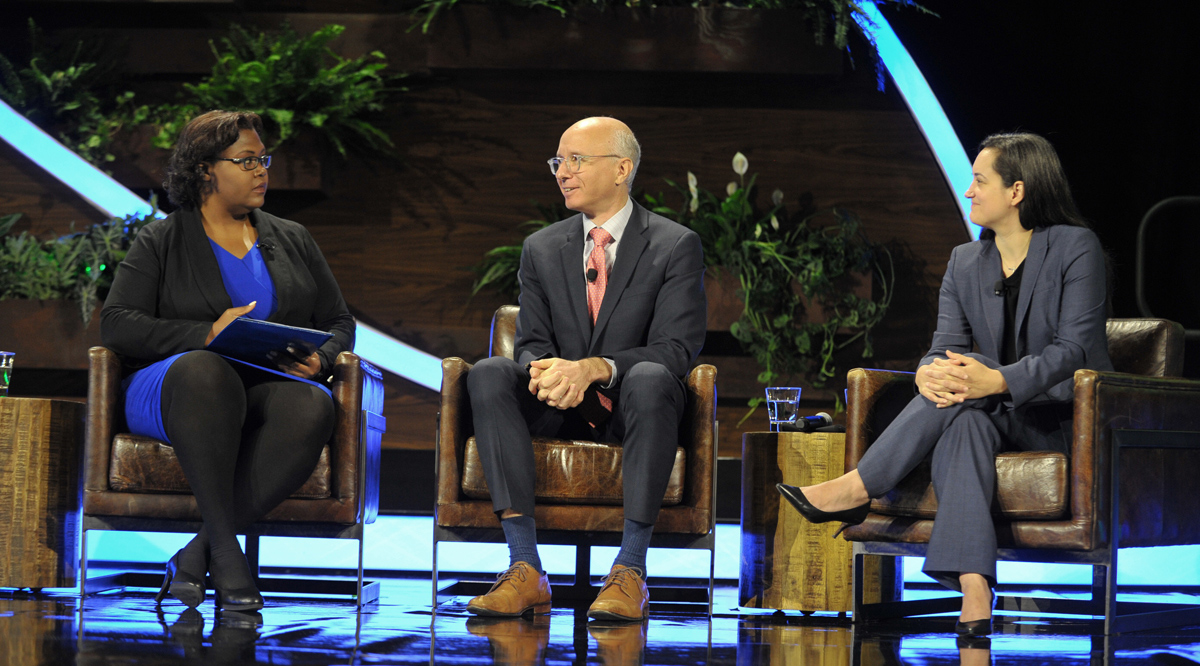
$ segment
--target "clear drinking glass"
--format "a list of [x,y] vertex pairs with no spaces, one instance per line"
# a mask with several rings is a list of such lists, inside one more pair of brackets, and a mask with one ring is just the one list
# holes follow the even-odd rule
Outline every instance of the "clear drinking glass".
[[7,396],[13,368],[13,362],[15,355],[13,352],[0,351],[0,397]]
[[766,395],[769,423],[772,432],[778,432],[782,423],[795,424],[801,391],[800,387],[766,387]]

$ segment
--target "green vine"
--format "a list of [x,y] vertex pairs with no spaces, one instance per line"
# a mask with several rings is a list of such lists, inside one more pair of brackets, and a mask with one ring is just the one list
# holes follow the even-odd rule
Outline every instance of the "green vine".
[[[0,216],[0,301],[10,299],[35,299],[44,300],[73,299],[79,303],[83,323],[87,326],[94,310],[106,297],[117,268],[124,258],[138,232],[147,224],[155,219],[152,211],[144,215],[133,215],[92,225],[82,232],[73,232],[59,238],[42,240],[25,231],[15,235],[10,233],[23,215],[19,213]],[[153,197],[150,203],[157,211],[157,202]]]
[[[689,171],[687,186],[665,181],[681,195],[684,203],[678,210],[667,205],[665,195],[642,197],[648,208],[695,230],[701,239],[707,267],[721,279],[735,279],[744,310],[730,330],[745,352],[754,357],[761,369],[757,379],[765,385],[802,373],[818,388],[839,375],[835,354],[861,341],[864,358],[873,355],[870,331],[881,321],[891,302],[895,278],[891,255],[885,246],[868,241],[855,214],[839,207],[816,212],[803,204],[789,213],[780,190],[772,192],[770,209],[762,212],[755,206],[756,176],[746,177],[749,161],[739,152],[732,162],[738,180],[728,183],[722,196],[703,188]],[[520,289],[517,280],[521,244],[492,248],[474,268],[477,275],[472,294],[488,287],[515,301]],[[565,210],[540,207],[543,219],[523,224],[528,234],[566,216]],[[858,278],[874,281],[870,299],[853,293]],[[815,307],[822,309],[823,322],[811,322]],[[756,408],[763,400],[755,397],[749,405]]]

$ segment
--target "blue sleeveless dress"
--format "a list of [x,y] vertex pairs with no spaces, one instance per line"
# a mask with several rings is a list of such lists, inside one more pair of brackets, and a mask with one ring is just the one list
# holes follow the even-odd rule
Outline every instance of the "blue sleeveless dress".
[[[255,308],[246,316],[264,321],[278,309],[276,291],[257,243],[241,260],[209,239],[218,263],[223,282],[234,308],[257,301]],[[124,380],[125,415],[129,431],[133,434],[152,437],[169,443],[162,420],[161,397],[163,380],[172,363],[187,351],[169,357],[137,371]]]

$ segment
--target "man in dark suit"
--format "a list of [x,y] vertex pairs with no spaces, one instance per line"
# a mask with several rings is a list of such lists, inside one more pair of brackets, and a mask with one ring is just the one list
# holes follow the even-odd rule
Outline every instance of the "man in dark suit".
[[637,621],[647,616],[646,557],[650,536],[667,486],[685,405],[684,378],[703,343],[706,320],[701,242],[694,232],[634,204],[629,193],[640,159],[640,146],[628,127],[616,119],[599,117],[578,121],[562,135],[556,156],[548,161],[568,208],[580,213],[529,236],[524,245],[520,266],[521,307],[516,326],[515,361],[500,356],[482,360],[467,376],[475,434],[495,511],[499,514],[510,552],[510,565],[489,593],[471,600],[467,610],[479,615],[506,616],[550,612],[550,589],[537,552],[534,513],[535,464],[531,440],[533,435],[623,442],[624,525],[622,546],[605,584],[588,613],[591,618]]

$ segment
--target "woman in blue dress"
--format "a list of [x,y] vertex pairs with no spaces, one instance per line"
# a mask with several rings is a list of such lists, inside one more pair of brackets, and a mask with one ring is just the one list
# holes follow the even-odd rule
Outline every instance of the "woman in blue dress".
[[256,610],[264,605],[236,536],[298,489],[311,473],[334,428],[334,406],[328,391],[313,382],[295,381],[226,359],[205,348],[234,319],[241,316],[332,332],[332,337],[309,357],[280,364],[279,371],[318,383],[327,378],[339,353],[353,348],[355,323],[328,266],[309,233],[298,224],[261,212],[269,179],[260,117],[252,113],[213,111],[197,117],[185,127],[169,159],[164,184],[178,211],[143,228],[120,267],[102,313],[101,338],[123,360],[126,421],[131,432],[159,439],[173,446],[204,522],[199,534],[169,560],[159,602],[168,592],[192,608],[204,601],[206,573],[211,574],[219,609]]

